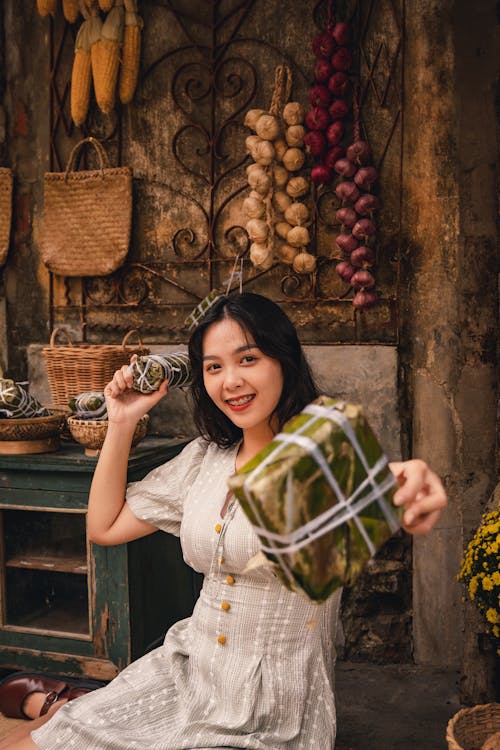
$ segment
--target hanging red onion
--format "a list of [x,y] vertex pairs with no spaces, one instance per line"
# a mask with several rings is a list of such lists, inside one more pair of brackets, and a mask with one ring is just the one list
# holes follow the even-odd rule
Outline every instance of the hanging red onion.
[[346,117],[349,113],[349,107],[347,103],[344,99],[335,99],[329,107],[328,110],[332,120],[342,119]]
[[338,71],[348,71],[352,64],[352,52],[346,47],[341,47],[332,55],[331,61],[333,68]]
[[306,144],[306,148],[309,153],[314,156],[319,156],[327,149],[327,144],[326,137],[322,131],[314,130],[307,133],[304,137],[304,143]]
[[375,234],[376,228],[374,223],[369,219],[364,218],[359,220],[354,226],[352,232],[355,237],[360,240],[365,240],[369,237]]
[[330,58],[337,46],[337,44],[331,35],[326,30],[316,36],[312,41],[312,48],[315,56],[319,58]]
[[[372,266],[374,262],[374,255],[372,251],[369,247],[363,245],[357,248],[352,252],[350,257],[350,261],[353,266],[357,268],[366,268]],[[342,210],[350,210],[348,209],[339,209]]]
[[378,177],[378,173],[376,169],[372,166],[366,166],[360,168],[357,172],[355,178],[354,177],[356,183],[361,189],[365,190],[369,190]]
[[306,121],[307,127],[311,130],[317,130],[322,131],[326,130],[328,126],[331,121],[327,110],[320,107],[314,107],[307,113],[306,117]]
[[346,95],[349,89],[350,82],[348,76],[343,72],[334,72],[330,78],[328,82],[328,87],[331,93],[337,96],[341,97]]
[[355,269],[346,261],[340,261],[336,266],[336,271],[339,276],[344,282],[349,283],[351,279],[355,272]]
[[334,169],[338,174],[348,178],[352,177],[356,172],[357,168],[356,165],[351,162],[346,158],[340,158],[334,165]]
[[333,169],[336,162],[344,156],[345,152],[344,147],[337,145],[329,149],[325,156],[324,160],[324,164],[330,168]]
[[362,309],[370,307],[377,303],[377,299],[376,294],[372,291],[362,289],[356,293],[353,299],[353,306],[358,309]]
[[355,209],[360,216],[371,216],[372,213],[380,208],[381,204],[379,198],[371,194],[363,194],[358,200],[355,205]]
[[373,276],[369,271],[365,270],[359,270],[352,276],[351,281],[351,285],[356,289],[369,289],[375,285],[375,280]]
[[311,180],[318,186],[329,183],[333,178],[333,171],[322,163],[313,167],[311,171]]
[[338,120],[329,125],[326,132],[326,137],[329,144],[333,146],[339,144],[343,136],[345,131],[345,127],[342,121]]
[[[358,140],[352,144],[348,147],[347,151],[347,155],[350,160],[358,164],[364,164],[370,159],[371,155],[371,151],[369,145],[366,141]],[[332,91],[331,87],[329,81],[329,87],[330,91]]]
[[352,228],[355,224],[358,219],[358,215],[352,208],[344,207],[345,208],[338,209],[336,213],[336,218],[344,227],[348,228]]
[[311,90],[309,94],[309,101],[312,107],[321,107],[326,109],[329,105],[331,101],[331,94],[326,86],[320,85],[315,85]]
[[336,244],[343,252],[350,253],[358,247],[359,243],[350,233],[340,233],[336,238]]
[[339,22],[335,24],[331,34],[335,41],[339,46],[346,45],[349,43],[351,34],[350,33],[350,28],[348,24],[344,22]]
[[358,199],[360,194],[358,189],[354,182],[345,180],[340,182],[335,189],[335,193],[340,200],[354,203]]
[[318,59],[315,64],[314,69],[314,80],[319,83],[327,83],[330,77],[334,71],[332,66],[329,60],[323,59]]

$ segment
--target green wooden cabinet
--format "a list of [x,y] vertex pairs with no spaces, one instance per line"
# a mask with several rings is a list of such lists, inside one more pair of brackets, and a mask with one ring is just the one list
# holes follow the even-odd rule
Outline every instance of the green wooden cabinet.
[[[116,547],[103,547],[87,542],[85,526],[88,494],[97,458],[85,457],[80,446],[72,444],[53,454],[0,456],[0,668],[45,671],[108,680],[132,660],[143,654],[174,622],[190,614],[199,592],[200,578],[184,563],[178,539],[161,532]],[[140,480],[148,471],[170,459],[180,451],[186,441],[147,437],[129,458],[128,481]]]

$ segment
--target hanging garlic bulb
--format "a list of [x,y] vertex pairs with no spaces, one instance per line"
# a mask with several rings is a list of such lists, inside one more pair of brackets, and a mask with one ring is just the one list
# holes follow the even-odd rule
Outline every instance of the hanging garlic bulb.
[[282,116],[284,121],[288,125],[296,125],[300,124],[304,121],[305,117],[305,111],[302,105],[298,102],[289,102],[284,107]]
[[309,209],[304,203],[295,202],[290,204],[284,213],[286,221],[293,226],[300,226],[306,224],[309,219]]
[[255,162],[262,165],[266,166],[270,164],[275,157],[275,150],[273,145],[270,141],[266,141],[259,139],[259,143],[255,144],[251,151],[251,155]]
[[302,147],[304,144],[305,128],[301,125],[290,125],[285,132],[285,139],[289,147]]
[[252,219],[247,222],[246,226],[246,230],[251,241],[258,243],[265,243],[267,239],[269,232],[269,228],[266,222],[260,219]]
[[258,118],[255,128],[257,135],[265,140],[271,141],[277,138],[280,133],[280,127],[278,118],[270,114],[263,114]]
[[251,154],[256,145],[261,142],[261,139],[256,135],[251,135],[246,137],[245,141],[246,151]]
[[309,190],[310,186],[308,180],[304,177],[300,176],[296,176],[290,178],[286,186],[286,192],[290,195],[292,199],[303,197]]
[[304,251],[297,254],[293,260],[293,268],[296,272],[300,274],[304,274],[313,273],[316,268],[316,257],[311,254]]
[[250,109],[246,114],[244,120],[244,125],[252,130],[256,130],[256,124],[258,120],[262,115],[266,114],[265,110],[259,109]]
[[255,166],[259,166],[259,170],[252,170],[248,176],[248,184],[252,187],[254,191],[261,195],[266,195],[269,191],[271,187],[271,180],[270,175],[259,165]]
[[288,233],[286,239],[288,244],[292,245],[294,247],[302,247],[308,245],[310,241],[309,232],[305,227],[299,226],[294,226]]
[[272,197],[272,205],[276,211],[284,213],[288,208],[291,204],[291,199],[286,192],[282,191],[276,191]]
[[280,261],[287,264],[292,264],[295,258],[299,253],[298,249],[290,245],[285,243],[278,248],[277,255]]
[[266,212],[266,208],[264,203],[261,199],[257,199],[253,197],[248,196],[243,202],[243,209],[248,218],[255,218],[260,219],[264,217]]
[[250,245],[250,260],[257,270],[267,270],[273,265],[273,254],[271,249],[265,244],[255,242]]
[[282,160],[284,155],[288,149],[288,146],[286,142],[283,138],[277,138],[273,143],[275,150],[276,158],[279,162]]
[[285,221],[280,221],[276,223],[274,228],[277,235],[281,238],[286,240],[287,236],[289,232],[293,227]]
[[289,175],[288,171],[284,167],[280,165],[274,165],[272,170],[273,182],[274,186],[278,188],[283,188],[287,183]]
[[285,167],[288,171],[297,171],[301,169],[304,164],[305,160],[304,152],[301,149],[293,147],[295,148],[289,148],[285,153],[282,160]]

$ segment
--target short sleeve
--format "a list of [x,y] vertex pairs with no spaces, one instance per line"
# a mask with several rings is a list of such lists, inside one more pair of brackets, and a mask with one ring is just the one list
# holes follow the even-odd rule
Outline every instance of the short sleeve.
[[157,528],[179,536],[185,498],[196,478],[208,447],[208,442],[202,438],[197,438],[191,442],[174,458],[152,470],[142,480],[130,483],[127,488],[126,495],[126,501],[134,515],[138,518],[146,521]]

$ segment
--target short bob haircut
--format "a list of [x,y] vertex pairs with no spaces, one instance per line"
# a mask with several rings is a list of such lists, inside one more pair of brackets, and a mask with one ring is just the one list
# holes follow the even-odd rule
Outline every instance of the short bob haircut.
[[286,421],[299,412],[318,395],[318,390],[305,357],[293,324],[279,306],[266,297],[252,293],[243,293],[223,297],[211,307],[191,336],[189,344],[189,354],[193,371],[191,391],[193,402],[195,423],[202,436],[214,442],[220,447],[230,447],[240,441],[243,433],[214,403],[205,389],[203,374],[203,341],[205,333],[212,324],[228,318],[234,320],[253,340],[262,353],[280,362],[284,381],[283,390],[275,412],[280,431]]

